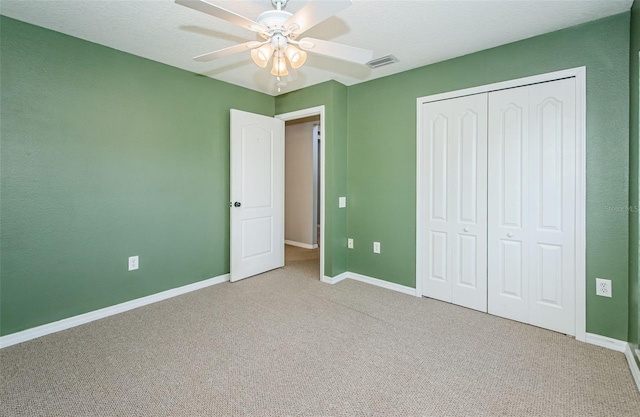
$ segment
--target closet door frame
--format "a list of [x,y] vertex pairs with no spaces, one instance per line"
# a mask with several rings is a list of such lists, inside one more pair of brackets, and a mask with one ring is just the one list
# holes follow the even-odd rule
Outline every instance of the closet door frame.
[[417,148],[416,157],[417,170],[416,185],[416,297],[423,297],[423,263],[422,256],[424,245],[421,232],[426,224],[423,214],[424,185],[422,180],[424,167],[421,157],[423,152],[422,121],[422,104],[438,101],[517,87],[575,77],[576,85],[576,185],[575,229],[575,271],[576,275],[575,286],[575,326],[575,339],[586,343],[586,66],[575,68],[475,87],[422,97],[418,97],[416,106],[417,124],[416,144]]

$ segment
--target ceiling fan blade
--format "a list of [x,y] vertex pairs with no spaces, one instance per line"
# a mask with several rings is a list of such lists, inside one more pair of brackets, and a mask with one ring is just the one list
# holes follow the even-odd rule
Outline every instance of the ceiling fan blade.
[[244,17],[233,12],[203,0],[175,0],[176,3],[227,21],[256,32],[263,33],[268,29],[264,26],[250,19]]
[[[292,30],[292,32],[298,35],[332,16],[351,5],[352,1],[350,0],[335,0],[321,1],[311,0],[301,9],[292,16],[284,23],[284,27]],[[296,30],[291,27],[294,25],[298,27]]]
[[248,42],[236,45],[212,52],[194,57],[193,59],[200,62],[206,62],[214,60],[219,58],[225,56],[249,50],[257,47],[261,45],[261,43],[256,41]]
[[302,49],[311,52],[336,58],[347,61],[364,64],[372,59],[373,51],[322,40],[308,37],[300,40],[298,46]]

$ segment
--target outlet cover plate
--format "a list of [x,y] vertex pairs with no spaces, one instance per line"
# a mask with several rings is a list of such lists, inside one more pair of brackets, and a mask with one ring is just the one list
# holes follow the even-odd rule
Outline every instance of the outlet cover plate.
[[348,247],[349,249],[353,249],[354,247],[354,242],[352,238],[348,238]]
[[346,206],[346,197],[339,197],[339,208],[345,208]]
[[601,296],[608,297],[612,297],[612,291],[611,280],[608,279],[596,278],[596,295]]
[[138,270],[139,268],[139,256],[132,256],[128,258],[128,269],[129,271]]

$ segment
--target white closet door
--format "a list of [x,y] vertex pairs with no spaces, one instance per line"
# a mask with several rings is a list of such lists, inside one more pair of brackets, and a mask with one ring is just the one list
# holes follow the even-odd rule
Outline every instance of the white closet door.
[[531,259],[529,288],[530,324],[575,336],[575,265],[576,149],[575,78],[530,86],[530,158],[529,162],[530,176],[530,246],[529,255]]
[[529,87],[524,87],[489,93],[488,176],[488,309],[489,313],[524,322],[528,321],[528,299],[529,295],[528,280],[528,232],[529,210],[528,204],[529,186],[528,172],[529,102]]
[[424,251],[423,256],[423,295],[482,311],[487,311],[487,234],[486,212],[487,114],[487,94],[471,96],[424,104],[422,111],[424,145],[422,159],[425,168],[423,182],[425,189],[423,202],[425,225],[423,232]]
[[575,335],[575,185],[576,175],[575,134],[575,78],[489,93],[489,189],[488,254],[489,258],[488,293],[490,313],[568,334]]

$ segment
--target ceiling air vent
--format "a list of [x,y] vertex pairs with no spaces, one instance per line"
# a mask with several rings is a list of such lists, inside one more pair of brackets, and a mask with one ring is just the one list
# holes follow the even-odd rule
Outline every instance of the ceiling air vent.
[[399,62],[399,60],[393,55],[388,55],[386,56],[374,59],[366,63],[367,66],[371,68],[378,68],[387,65]]

